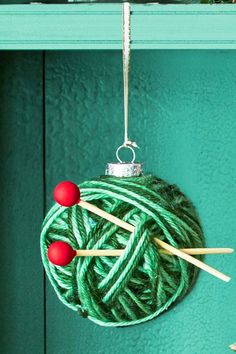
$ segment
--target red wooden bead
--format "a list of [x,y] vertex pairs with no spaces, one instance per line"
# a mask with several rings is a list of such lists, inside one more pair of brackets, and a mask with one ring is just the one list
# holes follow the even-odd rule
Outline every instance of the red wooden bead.
[[72,261],[76,254],[76,252],[68,243],[61,241],[56,241],[49,246],[48,251],[48,255],[49,261],[55,265],[61,266],[65,266],[69,264]]
[[54,198],[57,203],[63,206],[70,207],[80,202],[80,191],[77,185],[72,182],[68,181],[63,181],[56,186],[54,190]]

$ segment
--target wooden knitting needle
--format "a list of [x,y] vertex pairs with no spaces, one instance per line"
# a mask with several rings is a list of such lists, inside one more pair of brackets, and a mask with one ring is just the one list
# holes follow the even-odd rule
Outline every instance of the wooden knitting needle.
[[203,262],[177,249],[170,245],[169,245],[163,241],[156,238],[154,238],[154,241],[160,246],[164,248],[177,256],[202,269],[220,279],[226,282],[228,282],[232,279],[230,277],[220,272],[214,268],[209,266]]
[[[64,181],[57,185],[54,191],[54,198],[56,202],[63,206],[69,207],[74,205],[78,203],[80,206],[101,217],[132,233],[135,231],[135,227],[132,225],[110,214],[87,202],[80,199],[80,191],[77,185],[69,181]],[[226,282],[230,281],[230,277],[209,266],[203,262],[180,250],[170,245],[165,242],[158,239],[159,238],[154,238],[154,241],[160,246],[166,250],[192,264],[205,271]]]
[[[224,254],[229,254],[234,252],[234,250],[230,248],[195,248],[197,249],[191,248],[184,248],[186,249],[181,249],[179,250],[183,252],[190,255],[203,255]],[[124,249],[101,249],[97,250],[93,249],[86,250],[88,249],[78,249],[80,250],[76,250],[77,257],[78,256],[83,256],[81,257],[88,256],[121,256],[124,251]],[[161,254],[165,254],[173,256],[173,253],[164,249],[161,249],[160,252]]]
[[[230,248],[182,248],[180,250],[190,255],[202,255],[219,254],[229,254],[234,252],[234,249]],[[165,250],[161,250],[160,252],[166,254],[172,255],[173,254],[169,251]]]
[[[166,250],[175,255],[196,266],[205,271],[226,282],[230,281],[231,278],[215,269],[209,266],[203,262],[180,250],[179,250],[163,241],[162,241],[155,237],[154,240],[157,244]],[[131,233],[135,231],[135,227],[132,225],[108,213],[89,203],[85,201],[80,200],[79,205],[84,208],[102,217],[126,230],[131,232]]]
[[[51,244],[48,249],[48,257],[51,263],[56,265],[63,266],[68,265],[72,261],[75,256],[83,257],[90,256],[94,257],[95,256],[121,256],[125,249],[82,249],[74,250],[68,243],[61,241],[56,241]],[[197,249],[197,252],[201,252],[205,251],[205,249]],[[166,253],[167,251],[163,249],[159,251],[162,253]],[[220,249],[228,252],[228,254],[229,249]],[[185,249],[187,252],[192,249]],[[210,249],[212,251],[219,249]],[[172,255],[171,253],[168,254]]]

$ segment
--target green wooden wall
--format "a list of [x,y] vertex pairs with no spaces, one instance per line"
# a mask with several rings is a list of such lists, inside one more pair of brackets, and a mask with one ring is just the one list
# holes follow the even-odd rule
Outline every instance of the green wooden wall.
[[[0,210],[1,250],[1,291],[0,352],[4,354],[121,354],[225,354],[229,352],[228,345],[236,341],[236,314],[235,255],[205,257],[208,263],[233,277],[232,282],[226,284],[201,271],[195,287],[185,299],[170,311],[155,320],[133,327],[118,329],[103,328],[81,318],[60,303],[48,281],[44,277],[40,256],[39,243],[40,226],[45,212],[52,204],[52,189],[60,180],[69,179],[79,182],[91,177],[103,174],[106,162],[113,160],[116,147],[122,142],[122,74],[121,51],[64,51],[58,52],[0,52],[0,160],[1,206]],[[130,137],[136,140],[140,146],[139,159],[145,162],[145,170],[179,185],[186,194],[191,198],[198,210],[203,224],[207,245],[235,247],[236,211],[235,191],[236,131],[236,51],[133,51],[132,56],[131,95],[130,100]]]

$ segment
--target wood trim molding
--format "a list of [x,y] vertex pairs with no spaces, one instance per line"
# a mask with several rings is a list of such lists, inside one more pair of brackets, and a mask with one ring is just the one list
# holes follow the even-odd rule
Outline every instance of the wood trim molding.
[[[47,49],[51,50],[94,49],[122,49],[122,4],[72,4],[58,5],[31,4],[27,5],[0,5],[0,50],[30,49],[37,50]],[[155,4],[141,5],[131,4],[132,42],[132,49],[236,49],[236,8],[233,4],[213,5],[165,5]]]

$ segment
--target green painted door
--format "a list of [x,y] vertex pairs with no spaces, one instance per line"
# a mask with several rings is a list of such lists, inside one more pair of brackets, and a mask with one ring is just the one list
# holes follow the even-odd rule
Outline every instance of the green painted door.
[[[189,295],[177,306],[155,320],[134,327],[114,329],[100,327],[80,317],[60,303],[48,281],[44,282],[44,275],[40,259],[39,234],[44,212],[52,205],[52,189],[60,180],[69,179],[79,182],[104,173],[105,163],[114,160],[115,149],[122,142],[123,132],[122,71],[121,52],[117,51],[45,52],[45,59],[41,52],[1,52],[0,60],[1,80],[0,88],[1,204],[1,352],[8,354],[79,354],[135,354],[139,353],[156,354],[227,354],[229,345],[236,341],[236,314],[235,255],[205,257],[208,263],[233,277],[232,281],[226,284],[201,271],[196,285]],[[196,206],[200,215],[205,233],[207,247],[222,246],[235,247],[236,209],[235,193],[236,129],[236,51],[190,51],[133,51],[132,56],[132,70],[130,88],[130,135],[140,146],[139,159],[143,161],[145,170],[179,185]]]

